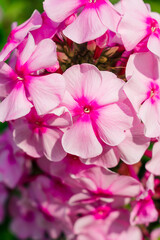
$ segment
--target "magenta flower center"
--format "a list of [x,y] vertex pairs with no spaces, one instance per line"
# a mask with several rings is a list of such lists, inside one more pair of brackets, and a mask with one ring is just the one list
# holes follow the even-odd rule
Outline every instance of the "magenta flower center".
[[151,31],[154,32],[159,28],[157,21],[154,19],[152,19],[151,26]]
[[89,106],[85,106],[83,110],[85,114],[86,112],[88,115],[91,111],[91,107]]
[[154,33],[159,29],[159,25],[158,22],[154,19],[151,18],[151,20],[150,18],[148,24],[149,22],[149,29],[148,30],[152,32],[150,33]]
[[155,83],[151,82],[150,85],[149,89],[150,87],[150,89],[147,93],[147,99],[150,99],[151,101],[151,103],[153,103],[157,100],[155,99],[160,99],[160,96],[159,85]]
[[21,77],[19,76],[18,75],[17,80],[21,81],[25,80]]
[[110,214],[111,210],[112,209],[108,206],[101,206],[99,207],[95,210],[93,214],[95,215],[93,216],[97,219],[104,219]]
[[89,3],[96,3],[97,0],[89,0]]

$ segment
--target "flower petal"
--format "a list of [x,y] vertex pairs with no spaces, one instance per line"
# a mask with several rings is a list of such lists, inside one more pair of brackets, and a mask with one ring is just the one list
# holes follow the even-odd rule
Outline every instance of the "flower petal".
[[98,69],[94,66],[90,64],[83,64],[79,65],[75,65],[66,70],[63,75],[65,77],[66,81],[66,87],[69,92],[75,100],[82,97],[83,96],[91,100],[97,95],[97,92],[100,86],[102,81],[102,77]]
[[13,136],[16,143],[18,147],[22,149],[25,153],[32,157],[37,158],[43,156],[42,143],[42,142],[38,134],[39,133],[34,133],[34,132],[29,126],[27,122],[23,119],[18,119],[18,120],[14,122],[13,126],[14,126]]
[[32,105],[28,100],[26,97],[24,86],[22,82],[18,82],[14,88],[10,93],[0,104],[0,121],[3,122],[7,121],[14,120],[21,117],[26,115],[30,110],[32,106]]
[[[127,51],[129,51],[135,48],[138,43],[147,35],[147,26],[146,19],[150,17],[149,12],[144,2],[140,0],[123,0],[122,3],[124,14],[118,28],[118,32],[121,36],[123,43]],[[136,31],[136,35],[135,33]]]
[[65,20],[65,19],[71,15],[76,12],[76,10],[82,6],[85,2],[85,0],[73,0],[65,1],[65,5],[63,0],[45,0],[43,4],[45,12],[47,13],[48,17],[54,21],[55,22],[61,22]]
[[16,80],[17,76],[14,72],[10,66],[3,62],[1,62],[0,65],[0,97],[5,97],[9,94],[16,84],[16,81],[13,80]]
[[149,37],[147,46],[150,51],[159,57],[160,57],[160,35],[155,34],[151,34],[151,36]]
[[153,105],[150,100],[151,99],[147,99],[142,105],[139,111],[138,116],[143,122],[145,126],[145,136],[153,138],[156,137],[160,136],[160,126],[158,113],[157,108],[158,110],[159,101],[154,103]]
[[94,7],[90,7],[86,6],[74,22],[69,25],[63,32],[65,36],[69,38],[73,41],[79,44],[81,44],[85,42],[93,40],[101,36],[106,32],[108,28],[102,23]]
[[117,145],[124,140],[125,136],[124,130],[125,132],[125,130],[130,128],[131,126],[132,118],[125,114],[125,112],[116,104],[111,104],[100,108],[97,110],[99,115],[96,121],[96,124],[98,128],[98,132],[101,139],[107,144],[112,146],[116,146]]
[[64,94],[65,88],[65,84],[63,76],[59,74],[55,73],[52,74],[43,76],[28,76],[26,85],[28,90],[30,94],[34,105],[39,115],[45,114],[53,109],[58,106],[62,99]]
[[41,41],[40,42],[36,48],[26,63],[25,62],[24,68],[26,68],[26,72],[27,71],[30,73],[34,72],[38,70],[47,68],[54,65],[57,61],[56,46],[54,42],[50,39],[45,39]]
[[118,31],[117,30],[117,27],[119,22],[121,18],[120,14],[118,13],[112,4],[108,1],[103,1],[102,3],[102,0],[100,4],[96,4],[98,5],[96,10],[97,10],[99,17],[104,25],[109,29],[114,32]]
[[6,59],[9,55],[11,51],[12,51],[21,43],[28,33],[29,32],[36,29],[40,27],[42,23],[42,21],[40,13],[36,10],[35,10],[30,18],[25,22],[12,30],[10,36],[9,35],[9,40],[2,50],[0,54],[0,61],[6,60]]
[[85,119],[81,118],[76,122],[73,125],[70,129],[65,132],[62,138],[62,144],[65,151],[71,154],[79,156],[83,158],[95,157],[96,156],[100,155],[102,151],[102,147],[98,140],[97,140],[96,136],[92,127],[91,120],[90,122],[89,116],[85,116]]
[[47,159],[51,160],[52,161],[61,161],[67,154],[64,150],[62,146],[61,139],[63,133],[60,130],[56,129],[51,129],[47,128],[46,132],[42,135],[43,147],[43,152]]

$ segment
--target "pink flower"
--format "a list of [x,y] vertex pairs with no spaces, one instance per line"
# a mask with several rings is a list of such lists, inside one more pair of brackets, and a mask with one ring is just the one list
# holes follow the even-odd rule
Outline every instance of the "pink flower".
[[153,147],[152,153],[152,157],[150,161],[149,160],[145,166],[146,169],[153,174],[157,176],[160,176],[160,141],[159,141],[155,143]]
[[[103,168],[97,167],[92,167],[92,168],[85,170],[83,170],[75,175],[73,175],[74,179],[78,182],[80,186],[82,191],[79,193],[74,195],[70,200],[70,202],[75,203],[79,203],[94,202],[98,200],[109,202],[117,201],[118,204],[121,204],[121,200],[125,198],[129,198],[137,196],[140,192],[141,188],[141,184],[135,179],[131,177],[127,176],[121,176]],[[85,189],[85,192],[82,190]]]
[[131,102],[138,116],[143,122],[145,126],[145,135],[148,137],[158,137],[160,134],[160,123],[159,125],[160,120],[159,115],[160,117],[160,110],[159,106],[160,100],[160,77],[159,79],[160,64],[159,60],[156,56],[149,52],[147,53],[143,53],[135,54],[131,55],[127,65],[126,75],[129,81],[124,85],[124,90],[127,96]]
[[131,213],[131,217],[130,220],[132,225],[140,224],[144,224],[148,225],[151,222],[155,222],[158,218],[158,213],[156,209],[153,201],[150,195],[149,195],[144,198],[143,198],[136,202]]
[[115,146],[109,146],[103,143],[101,143],[103,147],[103,152],[99,156],[92,158],[82,159],[81,157],[81,161],[87,164],[93,164],[104,167],[105,168],[110,168],[114,167],[118,164],[120,159],[129,165],[132,164],[139,162],[150,143],[150,138],[145,137],[144,134],[144,126],[138,118],[133,110],[134,121],[133,122],[133,127],[130,129],[126,130],[125,134],[125,138],[119,145]]
[[81,12],[75,21],[68,26],[63,32],[65,36],[78,43],[83,43],[88,41],[93,40],[101,36],[105,33],[108,28],[115,32],[117,27],[117,25],[120,19],[120,15],[109,1],[110,0],[69,0],[65,1],[65,5],[63,0],[44,0],[44,9],[49,17],[55,22],[61,22],[74,13],[81,11]]
[[36,10],[35,10],[30,18],[25,22],[17,27],[13,28],[8,38],[8,40],[6,44],[0,53],[0,61],[3,61],[7,59],[12,51],[22,42],[27,35],[28,33],[41,27],[42,21],[40,13]]
[[0,184],[0,222],[1,224],[4,219],[5,213],[5,205],[7,198],[8,194],[6,189],[4,185],[1,183]]
[[122,7],[124,14],[118,28],[118,33],[120,33],[123,43],[127,51],[129,51],[135,48],[138,44],[142,42],[146,42],[148,49],[152,52],[158,56],[160,56],[160,15],[157,13],[152,13],[146,4],[141,0],[122,0]]
[[25,239],[30,238],[42,240],[44,239],[44,235],[45,231],[44,229],[45,223],[42,215],[34,206],[33,207],[31,202],[28,198],[28,196],[26,196],[19,199],[16,197],[12,198],[10,202],[10,214],[11,214],[13,218],[11,222],[10,228],[13,233],[20,239]]
[[137,201],[134,202],[130,217],[130,221],[132,225],[140,224],[144,224],[148,225],[151,222],[155,222],[158,218],[158,212],[152,199],[152,197],[154,193],[154,178],[152,174],[151,174],[148,179],[146,183],[146,189],[142,189],[142,191],[139,197],[137,197]]
[[88,158],[97,156],[101,154],[103,149],[99,139],[106,144],[112,146],[120,144],[125,138],[125,130],[131,128],[132,116],[129,116],[128,107],[123,101],[123,97],[119,97],[121,89],[123,85],[123,81],[119,79],[112,73],[106,71],[101,73],[95,66],[88,64],[74,65],[66,71],[63,76],[65,77],[67,90],[63,101],[65,105],[71,113],[73,118],[73,125],[64,134],[62,138],[62,144],[65,151],[71,154],[79,156],[83,158]]
[[129,221],[129,212],[126,210],[112,210],[112,211],[108,213],[108,209],[105,213],[105,209],[104,207],[102,208],[96,208],[97,212],[99,211],[100,216],[102,217],[97,219],[97,214],[95,215],[89,215],[82,217],[75,222],[74,227],[74,231],[77,236],[76,240],[129,240],[127,239],[136,240],[142,240],[142,235],[140,230],[136,227],[130,226]]
[[54,42],[50,39],[44,39],[36,46],[33,38],[31,33],[26,41],[25,47],[22,44],[22,51],[19,50],[17,55],[18,55],[16,62],[15,71],[11,70],[13,69],[5,63],[1,62],[0,67],[0,73],[1,77],[0,82],[1,89],[0,90],[0,96],[6,97],[0,104],[0,121],[2,122],[11,120],[19,118],[28,114],[32,106],[34,105],[38,114],[40,115],[48,112],[58,106],[62,99],[65,89],[65,85],[63,77],[59,74],[54,73],[49,75],[38,75],[45,70],[44,69],[54,65],[57,61],[56,50],[56,46]]
[[15,188],[17,184],[22,176],[24,172],[24,164],[25,160],[24,155],[20,150],[21,149],[17,148],[13,140],[12,134],[8,129],[0,138],[0,182],[2,182],[7,186],[10,188]]
[[13,125],[14,129],[13,133],[14,139],[18,147],[19,147],[25,152],[29,155],[33,157],[38,158],[44,155],[50,160],[56,161],[60,161],[66,156],[66,152],[62,149],[61,138],[63,134],[63,129],[67,127],[71,124],[71,118],[69,113],[63,108],[56,111],[48,114],[44,116],[38,116],[34,108],[32,108],[31,112],[25,117],[15,121]]
[[77,189],[77,183],[72,177],[71,178],[72,174],[76,174],[85,169],[91,168],[93,166],[89,165],[83,164],[77,156],[72,156],[74,155],[67,154],[67,155],[63,160],[58,162],[52,161],[50,161],[44,157],[37,159],[37,163],[41,170],[48,174],[52,176],[59,177],[66,183],[73,187],[72,188],[72,189],[76,186]]
[[[64,183],[58,178],[55,178],[55,177],[51,179],[45,176],[41,175],[34,179],[35,180],[31,183],[28,191],[30,200],[33,204],[43,215],[46,220],[48,226],[45,226],[45,229],[49,228],[49,231],[52,236],[57,232],[62,232],[62,231],[67,234],[67,233],[71,231],[72,227],[72,225],[68,216],[70,212],[69,208],[68,203],[69,198],[72,196],[72,188]],[[57,235],[56,237],[53,238],[57,238]]]
[[158,228],[154,229],[151,233],[151,240],[158,240],[160,237],[160,228]]

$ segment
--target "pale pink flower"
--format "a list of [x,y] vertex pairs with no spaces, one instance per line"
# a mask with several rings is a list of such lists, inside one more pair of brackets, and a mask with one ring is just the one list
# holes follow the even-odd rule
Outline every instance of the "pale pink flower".
[[124,14],[118,28],[118,32],[121,36],[124,45],[127,51],[129,51],[133,49],[140,43],[146,42],[148,49],[152,52],[158,56],[160,56],[160,15],[157,13],[152,13],[148,7],[143,1],[144,0],[122,0],[122,10]]
[[112,168],[116,166],[119,162],[120,159],[129,165],[132,164],[139,162],[150,143],[150,138],[145,137],[144,134],[144,126],[139,119],[138,119],[133,109],[134,122],[133,120],[133,127],[130,129],[126,130],[125,134],[125,138],[119,145],[115,146],[109,146],[101,142],[101,143],[103,147],[103,152],[99,156],[92,158],[82,159],[80,160],[86,164],[93,164],[104,167],[105,168]]
[[63,0],[44,0],[44,9],[47,14],[49,18],[56,22],[61,22],[74,13],[81,11],[79,15],[76,20],[67,27],[63,32],[65,36],[78,43],[81,43],[96,39],[104,34],[108,28],[115,32],[120,19],[120,15],[109,1],[110,0],[69,0],[65,1],[65,5]]
[[28,33],[41,27],[42,21],[42,19],[40,13],[36,10],[35,10],[30,18],[25,22],[17,27],[13,28],[8,38],[8,40],[6,44],[0,53],[0,61],[3,61],[7,59],[12,51],[22,42],[27,35]]
[[50,160],[55,161],[60,161],[66,156],[66,152],[64,151],[61,143],[61,139],[63,134],[63,130],[71,124],[71,119],[70,115],[64,108],[60,109],[58,115],[54,114],[54,112],[47,114],[43,116],[38,116],[34,108],[32,108],[29,114],[22,118],[15,121],[13,125],[14,129],[13,134],[14,139],[18,147],[20,148],[30,156],[35,157],[33,158],[38,158],[44,155]]
[[149,160],[145,166],[146,169],[153,174],[157,176],[160,176],[160,141],[159,141],[155,143],[153,147],[152,153],[152,157],[150,161]]
[[159,75],[160,69],[160,62],[158,58],[154,55],[149,52],[147,53],[139,53],[131,55],[127,65],[126,74],[128,81],[124,86],[124,90],[127,96],[131,102],[139,118],[141,119],[145,126],[145,135],[148,137],[158,137],[160,134],[160,123],[159,125],[160,120],[159,115],[160,117],[160,110],[159,106],[160,100],[160,79]]
[[124,83],[124,82],[116,77],[113,73],[105,71],[101,73],[95,66],[88,64],[71,66],[63,75],[66,80],[66,86],[67,90],[64,98],[63,103],[71,113],[73,118],[73,125],[64,134],[62,138],[62,144],[65,151],[71,154],[79,156],[83,158],[89,158],[97,156],[102,153],[103,148],[100,142],[101,141],[110,146],[115,146],[121,143],[125,138],[125,130],[129,129],[132,125],[132,118],[129,107],[123,102],[124,96],[120,96],[120,91]]
[[11,120],[19,118],[26,115],[34,104],[36,110],[39,115],[44,114],[48,112],[58,106],[62,99],[64,93],[65,87],[64,79],[62,75],[56,73],[44,75],[38,75],[46,68],[52,66],[57,63],[56,46],[54,42],[50,39],[44,39],[36,46],[33,38],[30,33],[24,47],[22,51],[19,50],[15,68],[15,72],[9,65],[3,62],[0,63],[0,77],[1,75],[0,84],[0,96],[6,97],[0,104],[0,121],[2,122]]

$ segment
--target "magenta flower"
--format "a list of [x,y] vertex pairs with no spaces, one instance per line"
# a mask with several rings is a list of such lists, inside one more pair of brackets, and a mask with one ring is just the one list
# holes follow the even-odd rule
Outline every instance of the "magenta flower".
[[124,45],[127,51],[129,51],[133,49],[140,43],[146,42],[148,49],[152,52],[158,56],[160,56],[160,15],[157,13],[152,13],[146,4],[141,0],[122,0],[122,7],[124,14],[118,28],[118,32],[121,36]]
[[48,112],[58,106],[63,96],[65,88],[64,78],[59,74],[54,73],[49,75],[39,75],[39,71],[44,71],[44,69],[52,66],[57,63],[56,49],[56,45],[51,39],[47,39],[43,40],[36,46],[33,38],[31,34],[30,34],[22,51],[19,50],[17,55],[18,55],[16,62],[15,71],[9,66],[5,63],[1,62],[0,75],[1,75],[0,84],[1,87],[0,92],[0,96],[6,97],[0,104],[0,121],[2,122],[11,120],[19,118],[28,114],[32,106],[34,105],[38,114],[40,115]]
[[27,35],[28,33],[41,27],[42,21],[42,19],[40,13],[36,10],[35,10],[30,18],[25,22],[17,27],[13,28],[8,38],[8,40],[6,44],[0,53],[0,61],[3,61],[7,59],[12,51],[22,42]]
[[109,29],[115,32],[120,18],[120,14],[116,10],[112,4],[107,0],[66,0],[64,5],[64,0],[44,0],[44,9],[49,17],[55,22],[61,22],[74,13],[78,12],[82,10],[77,19],[66,28],[63,32],[65,36],[78,43],[83,43],[87,41],[93,40],[101,36],[105,33],[107,29]]
[[144,224],[148,225],[151,222],[155,222],[158,218],[158,213],[156,209],[153,201],[150,195],[149,195],[144,198],[136,202],[131,213],[131,224],[133,225],[140,224]]
[[86,64],[71,66],[63,75],[66,80],[67,91],[64,98],[64,104],[72,114],[73,120],[73,125],[64,134],[62,138],[62,144],[65,151],[71,154],[79,156],[83,158],[88,158],[97,156],[101,154],[103,149],[99,139],[101,139],[106,144],[113,146],[117,145],[125,139],[125,130],[131,128],[132,116],[129,116],[128,107],[123,101],[123,97],[119,97],[120,91],[123,85],[123,81],[117,78],[113,73],[107,72],[100,72],[95,66]]

